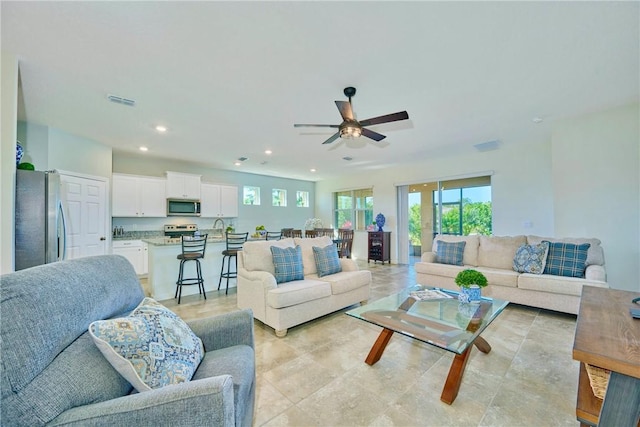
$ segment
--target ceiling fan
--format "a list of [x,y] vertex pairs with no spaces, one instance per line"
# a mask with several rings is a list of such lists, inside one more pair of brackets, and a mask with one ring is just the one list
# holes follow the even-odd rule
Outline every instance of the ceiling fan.
[[408,113],[404,111],[357,121],[354,116],[351,102],[351,98],[355,95],[356,91],[355,87],[348,87],[344,89],[344,95],[348,97],[350,101],[335,101],[337,107],[344,121],[339,125],[311,124],[294,124],[294,127],[325,127],[339,129],[336,133],[322,143],[325,144],[330,144],[340,137],[342,138],[351,139],[360,137],[361,135],[376,141],[382,141],[386,136],[373,131],[363,126],[369,126],[408,119]]

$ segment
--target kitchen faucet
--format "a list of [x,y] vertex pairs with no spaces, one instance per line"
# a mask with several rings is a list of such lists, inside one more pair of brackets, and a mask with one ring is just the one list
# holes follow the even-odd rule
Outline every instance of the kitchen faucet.
[[220,222],[222,223],[222,227],[220,228],[221,232],[221,236],[224,236],[225,232],[225,224],[223,219],[221,218],[216,218],[213,225],[213,229],[215,230],[218,228],[216,227],[219,221]]

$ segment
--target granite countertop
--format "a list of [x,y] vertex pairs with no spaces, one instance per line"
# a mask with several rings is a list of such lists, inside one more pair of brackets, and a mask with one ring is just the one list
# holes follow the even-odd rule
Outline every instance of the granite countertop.
[[[160,237],[150,238],[146,238],[140,239],[144,242],[152,245],[161,246],[181,246],[181,238],[171,238],[162,236]],[[226,240],[224,238],[214,237],[207,237],[207,244],[218,243],[225,243]]]

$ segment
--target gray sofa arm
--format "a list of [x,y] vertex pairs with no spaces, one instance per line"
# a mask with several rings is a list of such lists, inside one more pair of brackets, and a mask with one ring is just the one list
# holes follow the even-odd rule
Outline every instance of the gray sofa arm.
[[252,311],[247,309],[224,314],[207,318],[186,322],[196,335],[202,339],[206,351],[210,351],[242,344],[247,345],[254,348],[254,330],[253,315]]
[[119,426],[167,425],[180,426],[185,425],[202,426],[206,425],[217,426],[235,426],[233,383],[231,375],[222,375],[179,384],[98,403],[77,407],[64,412],[52,421],[50,425],[79,426]]
[[606,282],[606,272],[604,266],[598,265],[590,265],[586,267],[585,274],[585,278],[589,280],[597,281]]

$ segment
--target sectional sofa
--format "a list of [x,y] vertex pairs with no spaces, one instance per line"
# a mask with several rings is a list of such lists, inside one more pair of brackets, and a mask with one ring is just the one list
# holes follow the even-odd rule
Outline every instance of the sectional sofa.
[[[429,285],[459,291],[454,279],[458,272],[464,269],[472,268],[484,273],[490,284],[482,290],[483,295],[497,298],[520,304],[574,314],[578,313],[581,293],[583,285],[607,287],[604,254],[600,240],[593,238],[548,238],[530,235],[508,236],[463,236],[439,235],[434,238],[433,251],[422,254],[421,261],[415,263],[416,276],[418,284]],[[561,247],[563,243],[588,246],[582,274],[576,274],[582,277],[569,277],[550,273],[549,265],[550,257],[544,257],[545,267],[535,273],[521,272],[514,270],[514,259],[524,245],[528,248],[539,246],[543,241],[556,243],[555,248]],[[446,242],[439,247],[442,255],[445,246],[450,249],[449,243],[465,242],[460,266],[437,261],[439,242]],[[556,250],[560,254],[564,253]]]
[[[345,258],[338,258],[340,272],[324,275],[319,274],[313,248],[325,248],[334,244],[331,238],[325,236],[314,238],[288,238],[277,241],[254,241],[246,243],[238,254],[237,303],[239,308],[252,310],[255,318],[275,329],[275,334],[279,337],[285,337],[287,329],[354,304],[366,302],[370,296],[371,274],[369,270],[359,270],[354,260]],[[271,246],[282,249],[300,247],[303,277],[297,280],[278,283]]]

